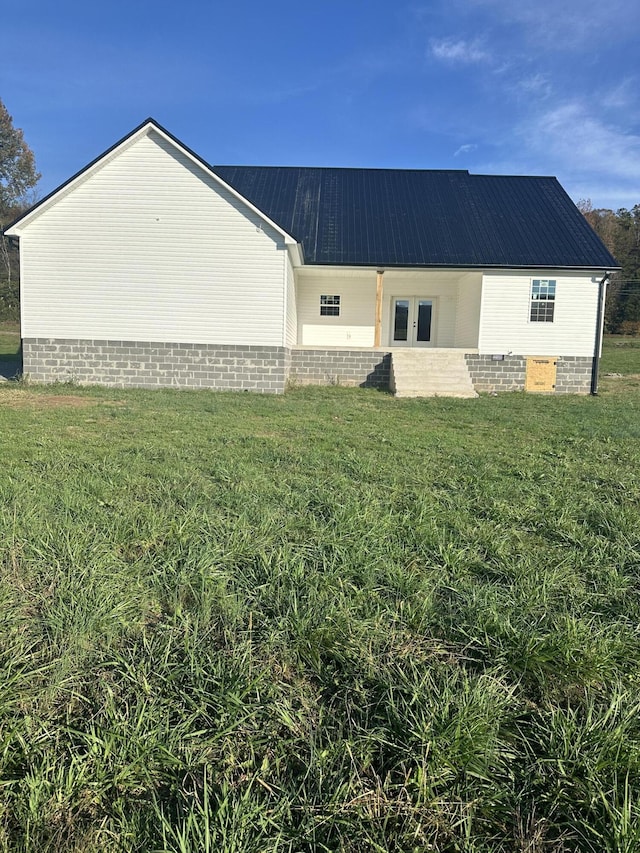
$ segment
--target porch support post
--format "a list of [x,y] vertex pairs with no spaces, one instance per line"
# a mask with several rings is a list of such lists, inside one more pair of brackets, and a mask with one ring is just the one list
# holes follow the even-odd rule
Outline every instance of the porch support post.
[[377,270],[377,277],[375,316],[374,347],[381,347],[382,308],[383,298],[383,282],[384,270]]

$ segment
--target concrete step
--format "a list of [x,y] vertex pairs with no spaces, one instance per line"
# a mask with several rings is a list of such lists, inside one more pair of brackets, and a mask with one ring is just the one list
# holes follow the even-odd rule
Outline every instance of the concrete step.
[[444,377],[451,377],[456,376],[464,380],[468,375],[467,368],[462,369],[457,366],[453,367],[442,367],[441,365],[435,366],[430,365],[424,369],[420,370],[413,368],[405,370],[404,368],[396,368],[397,372],[406,380],[413,378],[421,380],[436,379]]
[[411,389],[403,391],[397,391],[393,394],[398,399],[421,398],[441,397],[467,399],[477,397],[477,393],[472,393],[465,391],[454,391],[449,388],[448,390],[428,392],[423,389]]
[[417,349],[394,350],[392,354],[390,385],[397,397],[424,397],[437,396],[460,397],[477,397],[471,381],[463,350],[430,350]]

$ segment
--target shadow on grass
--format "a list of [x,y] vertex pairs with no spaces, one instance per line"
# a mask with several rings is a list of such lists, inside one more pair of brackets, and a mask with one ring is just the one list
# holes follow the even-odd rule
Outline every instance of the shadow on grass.
[[22,370],[22,365],[21,358],[14,356],[0,355],[0,378],[8,380],[13,379],[20,375]]

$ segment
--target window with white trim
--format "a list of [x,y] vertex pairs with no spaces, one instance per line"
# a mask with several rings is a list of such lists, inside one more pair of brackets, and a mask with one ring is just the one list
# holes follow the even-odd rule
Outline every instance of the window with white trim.
[[556,289],[556,280],[534,279],[532,281],[530,311],[530,322],[553,322],[554,318],[554,313]]
[[340,316],[340,295],[320,295],[320,316]]

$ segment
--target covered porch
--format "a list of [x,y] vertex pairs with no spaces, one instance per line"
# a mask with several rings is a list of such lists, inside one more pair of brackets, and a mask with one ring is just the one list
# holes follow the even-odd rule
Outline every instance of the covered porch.
[[410,348],[476,350],[479,336],[482,275],[481,271],[405,269],[325,269],[315,267],[296,269],[297,348],[381,348],[386,350]]

